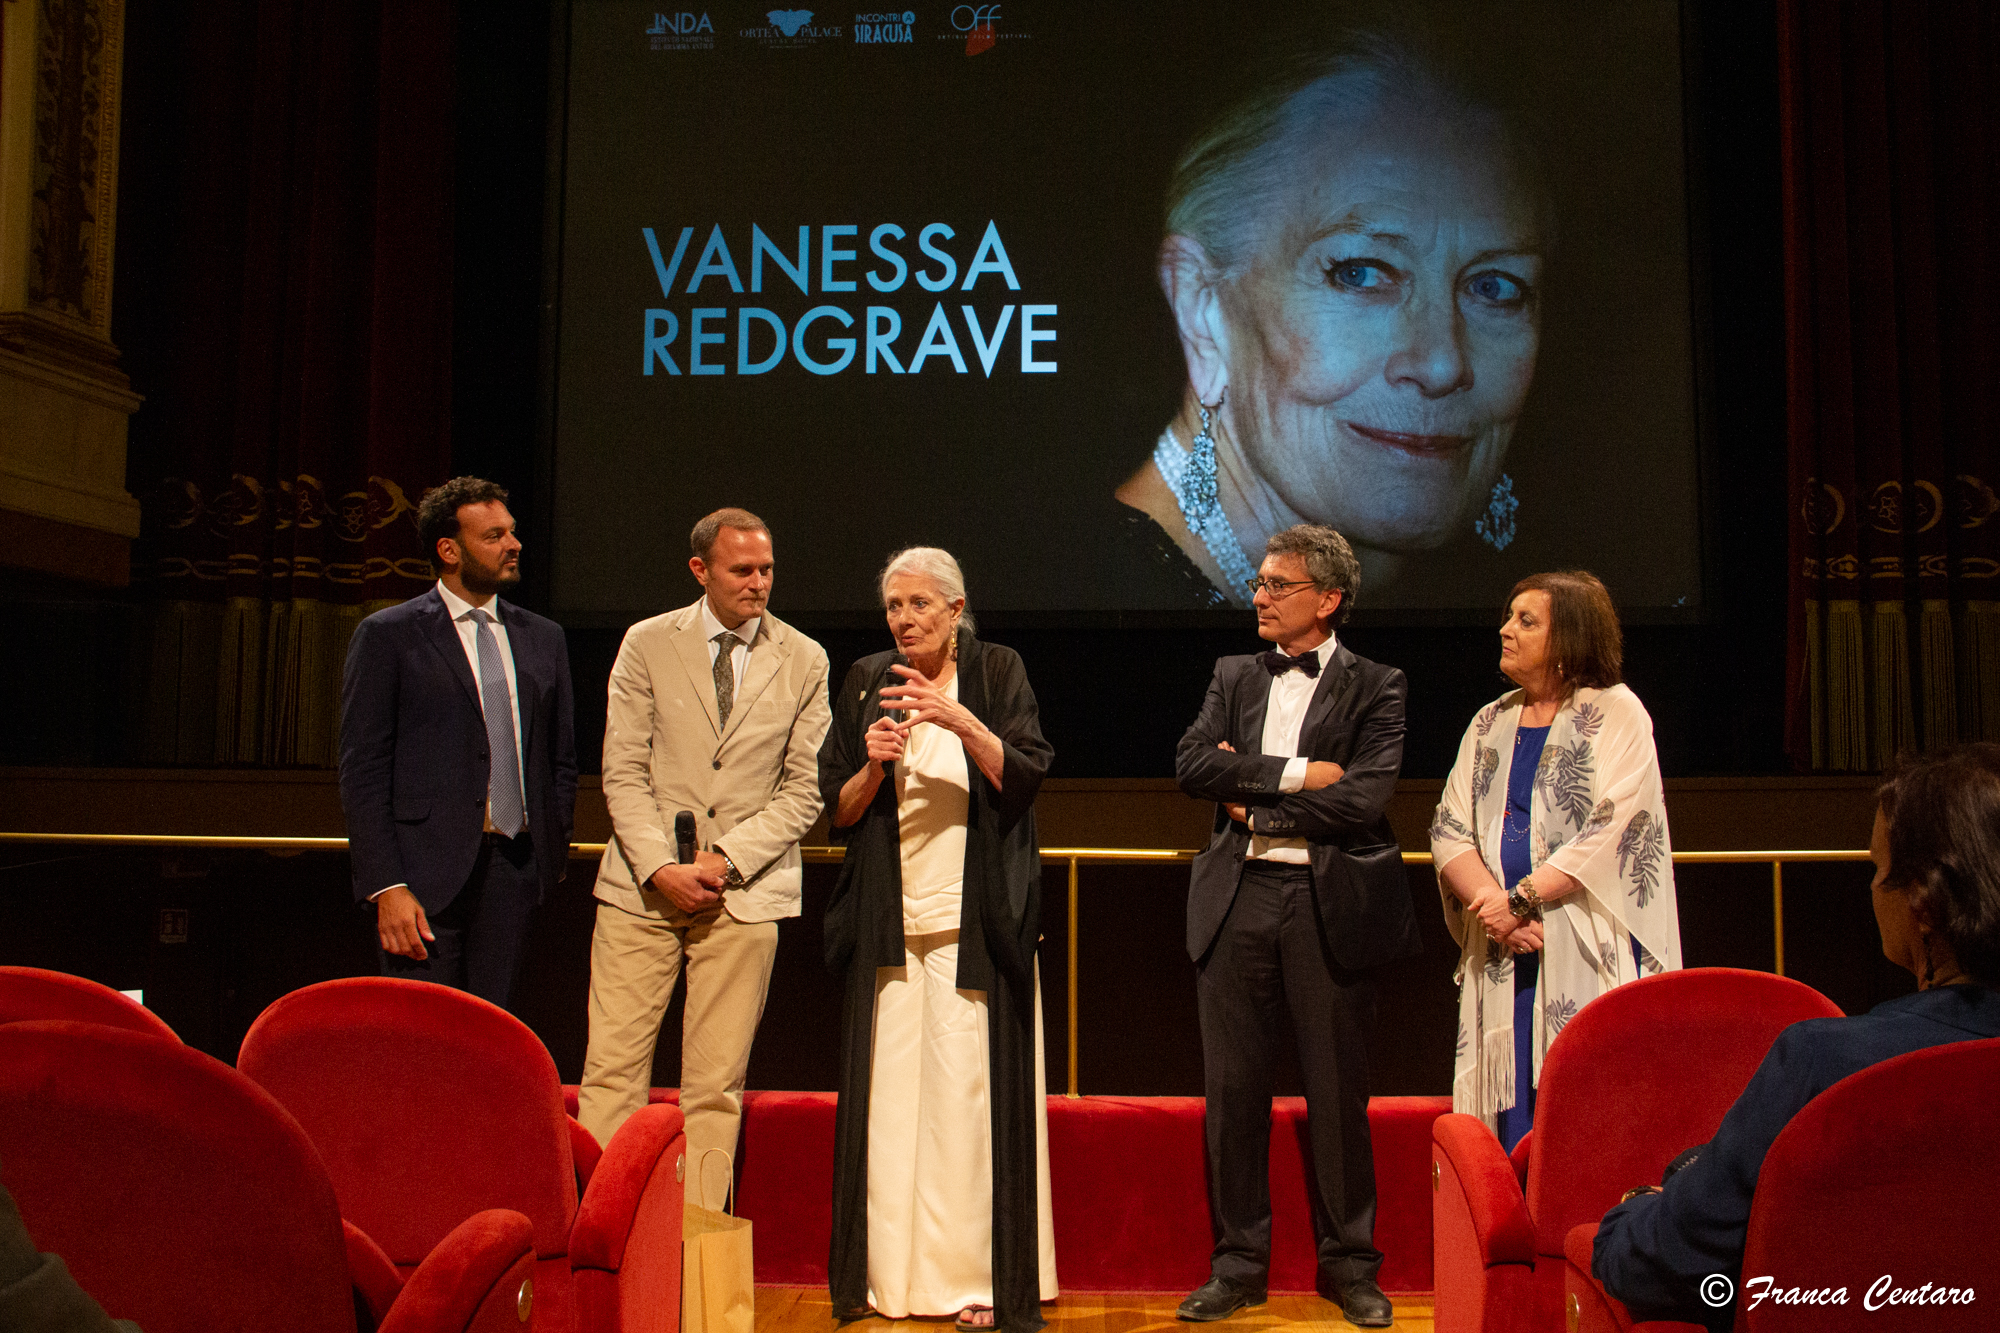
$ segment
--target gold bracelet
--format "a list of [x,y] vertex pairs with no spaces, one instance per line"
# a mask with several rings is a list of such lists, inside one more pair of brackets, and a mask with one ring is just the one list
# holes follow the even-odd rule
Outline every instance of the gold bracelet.
[[1662,1193],[1662,1187],[1658,1185],[1641,1185],[1624,1192],[1620,1200],[1621,1204],[1643,1195],[1656,1195]]

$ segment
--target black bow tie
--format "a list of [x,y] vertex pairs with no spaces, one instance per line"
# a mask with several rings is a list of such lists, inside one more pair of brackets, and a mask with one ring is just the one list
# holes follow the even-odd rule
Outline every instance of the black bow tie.
[[1261,654],[1259,660],[1272,676],[1280,676],[1293,669],[1301,671],[1310,679],[1317,678],[1321,669],[1321,662],[1317,651],[1310,650],[1296,657],[1288,656],[1274,649]]

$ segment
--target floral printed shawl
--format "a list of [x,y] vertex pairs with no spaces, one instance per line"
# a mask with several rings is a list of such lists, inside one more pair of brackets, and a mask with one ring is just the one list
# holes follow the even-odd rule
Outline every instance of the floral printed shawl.
[[[1635,695],[1622,684],[1606,690],[1580,689],[1557,711],[1531,788],[1531,867],[1552,863],[1584,886],[1547,908],[1532,1044],[1534,1076],[1537,1084],[1548,1045],[1583,1006],[1602,992],[1639,976],[1682,967],[1670,841],[1650,717]],[[1446,922],[1463,950],[1454,979],[1462,986],[1452,1095],[1454,1111],[1477,1115],[1494,1127],[1499,1111],[1515,1104],[1514,963],[1439,878]],[[1522,698],[1515,690],[1483,708],[1466,731],[1430,831],[1434,864],[1439,871],[1459,855],[1476,852],[1502,884],[1501,833]],[[1630,939],[1640,946],[1636,968]]]

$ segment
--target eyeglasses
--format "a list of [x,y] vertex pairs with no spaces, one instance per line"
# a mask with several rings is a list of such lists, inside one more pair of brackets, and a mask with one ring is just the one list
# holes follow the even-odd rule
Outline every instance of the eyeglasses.
[[1253,598],[1261,590],[1268,590],[1274,599],[1286,597],[1299,588],[1314,585],[1314,581],[1310,579],[1300,580],[1276,580],[1259,576],[1247,580],[1245,585]]

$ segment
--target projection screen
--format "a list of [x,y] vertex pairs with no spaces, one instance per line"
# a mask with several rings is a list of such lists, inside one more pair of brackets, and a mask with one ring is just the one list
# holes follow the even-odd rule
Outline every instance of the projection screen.
[[874,606],[873,577],[890,551],[918,542],[957,553],[983,610],[1091,620],[1113,612],[1151,617],[1239,606],[1268,532],[1304,520],[1340,527],[1363,559],[1360,611],[1418,619],[1493,614],[1515,578],[1538,569],[1590,567],[1631,615],[1690,615],[1699,604],[1697,460],[1678,10],[1669,0],[1473,0],[1392,6],[1024,3],[821,10],[572,1],[561,198],[551,559],[556,613],[572,624],[621,624],[689,597],[686,532],[719,505],[749,507],[773,528],[785,615],[838,617]]

